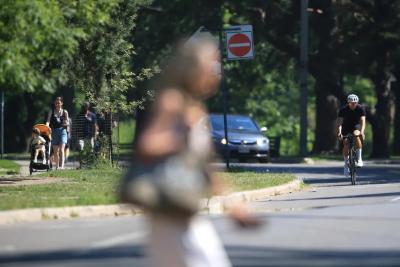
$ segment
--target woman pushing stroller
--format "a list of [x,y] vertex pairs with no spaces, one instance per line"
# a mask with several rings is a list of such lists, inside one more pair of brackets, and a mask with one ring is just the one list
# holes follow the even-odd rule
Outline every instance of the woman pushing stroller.
[[67,110],[63,109],[63,101],[62,97],[56,97],[53,108],[49,113],[47,119],[46,125],[51,127],[52,133],[52,140],[54,161],[54,165],[56,169],[61,168],[59,169],[64,169],[65,156],[64,155],[65,146],[67,143],[68,137],[67,133],[67,129],[69,122],[69,116]]

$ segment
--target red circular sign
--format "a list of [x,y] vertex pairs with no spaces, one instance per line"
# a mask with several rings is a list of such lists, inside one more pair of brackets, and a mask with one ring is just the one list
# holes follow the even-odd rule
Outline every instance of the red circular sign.
[[238,34],[233,34],[228,41],[228,48],[229,50],[234,56],[241,57],[247,54],[251,49],[251,42],[247,35],[240,33],[236,33]]

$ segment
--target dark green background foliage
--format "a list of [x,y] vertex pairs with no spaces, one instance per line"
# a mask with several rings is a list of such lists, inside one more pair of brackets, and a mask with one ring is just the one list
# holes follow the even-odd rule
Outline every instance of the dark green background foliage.
[[[269,127],[268,136],[282,136],[282,154],[295,154],[299,153],[299,63],[300,1],[285,0],[277,1],[237,1],[207,0],[201,1],[179,0],[166,1],[156,0],[130,1],[126,0],[82,1],[49,0],[45,1],[20,1],[2,0],[0,14],[0,88],[6,93],[6,151],[16,151],[24,149],[30,127],[36,122],[42,122],[45,112],[56,95],[64,95],[66,108],[73,114],[84,99],[89,99],[96,107],[97,112],[113,111],[122,114],[131,114],[136,110],[137,125],[136,130],[140,130],[142,123],[142,110],[150,104],[154,89],[151,77],[162,69],[163,62],[169,55],[176,41],[191,36],[200,26],[204,26],[217,36],[219,30],[225,26],[243,24],[252,24],[254,29],[255,55],[253,60],[224,62],[226,85],[228,91],[230,112],[250,114],[262,125]],[[372,0],[355,1],[309,0],[309,79],[308,100],[309,150],[315,154],[328,153],[337,153],[339,147],[335,134],[336,109],[345,104],[346,95],[351,92],[358,94],[367,111],[367,149],[373,157],[387,157],[394,153],[400,154],[400,56],[399,47],[400,1]],[[222,97],[220,93],[207,102],[210,112],[222,112]]]

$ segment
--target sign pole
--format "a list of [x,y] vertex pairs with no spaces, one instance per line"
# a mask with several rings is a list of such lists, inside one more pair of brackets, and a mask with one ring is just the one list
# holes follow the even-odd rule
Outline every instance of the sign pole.
[[308,70],[308,14],[307,10],[308,6],[308,0],[301,0],[301,32],[300,37],[301,41],[300,54],[300,66],[301,70],[300,85],[300,143],[300,153],[303,157],[307,155],[307,94],[308,86],[307,82]]
[[[224,49],[223,36],[223,29],[214,29],[215,32],[218,32],[219,36],[218,41],[218,45],[220,50],[221,58],[221,81],[220,85],[223,96],[223,109],[224,131],[224,137],[226,141],[224,148],[226,164],[226,168],[229,169],[230,165],[230,153],[228,143],[229,143],[228,139],[227,122],[228,100],[228,93],[226,87],[224,69],[223,53]],[[189,42],[194,41],[197,37],[202,35],[207,36],[212,38],[210,31],[202,26],[189,38]]]
[[1,119],[0,117],[1,123],[1,130],[0,134],[1,136],[1,159],[3,159],[4,149],[4,92],[5,91],[1,90]]
[[[226,49],[227,60],[231,60],[252,59],[254,56],[253,33],[252,25],[239,25],[237,26],[233,26],[226,28],[220,27],[222,28],[218,30],[219,34],[219,46],[221,54],[221,88],[223,96],[223,106],[224,134],[224,138],[226,142],[224,145],[225,151],[226,166],[228,170],[230,166],[230,151],[229,147],[228,124],[227,114],[228,112],[228,91],[226,87],[225,75],[224,70],[223,51]],[[195,36],[207,30],[200,26],[199,30],[188,40],[195,38]],[[226,38],[226,48],[224,45],[223,38],[224,34]]]
[[226,141],[226,142],[225,146],[224,144],[225,150],[226,168],[229,169],[230,167],[230,157],[229,142],[228,131],[227,122],[228,102],[228,93],[226,88],[225,79],[225,74],[223,56],[224,47],[223,42],[223,32],[219,30],[219,44],[221,55],[221,88],[223,96],[223,108],[224,112],[223,116],[224,122],[224,137]]

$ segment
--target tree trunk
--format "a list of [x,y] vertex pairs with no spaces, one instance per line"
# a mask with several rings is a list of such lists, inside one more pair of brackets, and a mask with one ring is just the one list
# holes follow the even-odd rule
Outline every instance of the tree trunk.
[[392,75],[394,58],[393,53],[397,47],[397,43],[393,42],[389,37],[391,33],[398,32],[397,26],[389,26],[393,15],[394,18],[398,12],[394,11],[395,6],[393,1],[379,1],[375,0],[367,9],[374,24],[369,24],[368,31],[370,41],[363,42],[363,50],[359,56],[367,60],[362,64],[365,68],[365,72],[374,84],[374,88],[377,100],[374,111],[369,119],[371,123],[373,134],[373,143],[371,157],[378,158],[388,158],[390,155],[390,146],[389,144],[391,124],[393,121],[393,101],[394,97],[391,88]]
[[38,112],[35,107],[34,103],[36,95],[32,93],[24,93],[23,97],[25,106],[27,110],[27,114],[26,115],[25,120],[23,123],[25,131],[24,132],[25,137],[24,140],[25,140],[24,147],[28,147],[31,136],[32,129],[34,125],[35,119],[37,118],[37,114]]
[[390,88],[387,84],[383,78],[380,83],[375,82],[375,89],[377,96],[377,103],[374,110],[371,111],[369,115],[369,120],[371,124],[373,133],[373,143],[372,152],[370,156],[374,158],[388,158],[390,155],[389,136],[390,138],[390,128],[393,117],[391,113],[391,107]]
[[317,53],[310,58],[310,71],[316,80],[315,88],[316,98],[316,115],[315,138],[314,142],[313,153],[331,153],[338,150],[338,141],[336,135],[336,127],[337,113],[340,106],[340,102],[344,99],[343,80],[341,72],[340,52],[339,45],[337,41],[337,14],[333,10],[331,0],[314,2],[315,8],[319,8],[324,11],[324,16],[319,16],[314,14],[311,20],[312,24],[312,28],[319,39]]
[[331,91],[328,86],[319,80],[317,80],[315,85],[316,89],[316,118],[315,139],[314,144],[313,153],[331,153],[338,150],[338,143],[336,135],[336,125],[337,113],[340,106],[340,102],[336,96]]
[[73,101],[75,95],[75,91],[73,86],[69,84],[66,85],[61,87],[61,95],[63,98],[63,106],[68,112],[70,117],[72,117],[77,113],[75,109],[75,107]]
[[393,82],[392,85],[393,86],[391,89],[395,96],[395,111],[394,124],[393,153],[396,155],[400,155],[400,69],[397,73],[396,78],[396,82]]

